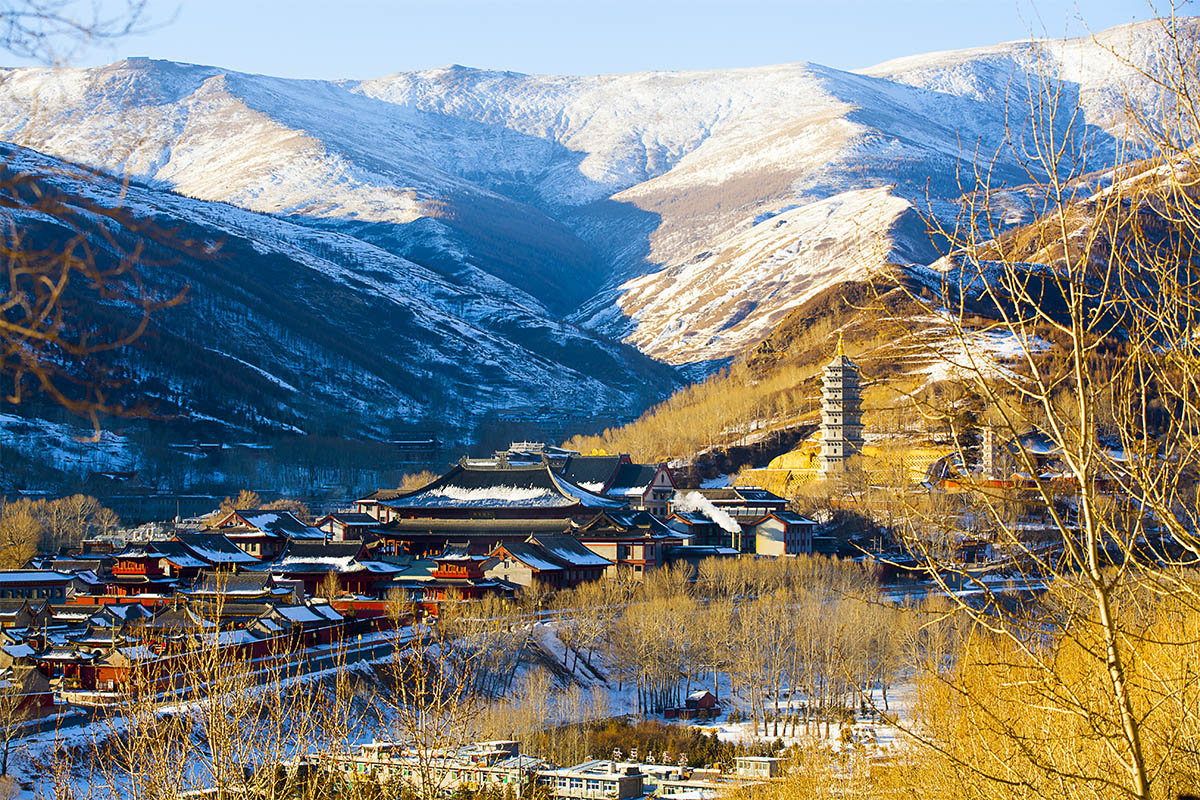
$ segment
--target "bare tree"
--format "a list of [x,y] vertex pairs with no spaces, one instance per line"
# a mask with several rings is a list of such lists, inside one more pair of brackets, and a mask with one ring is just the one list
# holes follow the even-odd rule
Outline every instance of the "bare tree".
[[4,675],[0,676],[0,733],[3,737],[3,750],[0,756],[0,776],[8,776],[10,755],[14,741],[18,739],[25,723],[33,717],[38,707],[38,689],[49,692],[49,685],[35,668],[27,667],[13,667],[8,669]]
[[388,710],[394,742],[405,746],[411,767],[405,781],[407,788],[423,800],[442,797],[452,781],[449,771],[440,768],[446,758],[472,741],[482,722],[486,704],[484,696],[477,689],[486,649],[459,628],[456,638],[442,632],[439,627],[427,622],[417,622],[410,627],[411,637],[398,641],[388,665],[391,693],[381,699],[381,705]]
[[[1027,89],[1026,125],[1013,125],[1009,146],[1029,175],[1037,219],[1016,231],[1004,229],[998,203],[1002,188],[981,171],[977,185],[964,187],[968,205],[956,225],[938,228],[952,246],[935,287],[947,309],[947,339],[931,344],[931,354],[983,401],[1001,444],[1002,475],[984,474],[961,437],[955,408],[926,401],[925,414],[951,427],[959,461],[955,478],[970,493],[970,504],[933,514],[912,503],[904,538],[953,605],[945,614],[965,619],[969,632],[950,650],[922,660],[923,687],[914,736],[925,744],[929,792],[1023,792],[1043,797],[1078,796],[1152,798],[1189,788],[1198,745],[1190,715],[1159,713],[1190,702],[1188,668],[1183,666],[1200,603],[1192,568],[1200,559],[1196,536],[1200,370],[1194,326],[1200,304],[1194,269],[1200,240],[1196,23],[1170,16],[1161,20],[1158,51],[1114,49],[1114,57],[1136,68],[1161,94],[1151,103],[1131,92],[1125,107],[1130,145],[1117,145],[1118,164],[1098,178],[1091,158],[1096,139],[1084,132],[1083,112],[1049,71],[1033,75]],[[953,556],[954,539],[939,549],[928,530],[969,531],[971,517],[985,517],[993,551],[1007,555],[1005,567],[1017,589],[1039,588],[1036,599],[1007,593]],[[998,365],[979,342],[998,336],[1013,346],[1016,362]],[[1038,516],[1031,524],[1013,519],[1010,504],[1012,491]]]
[[103,3],[96,0],[5,0],[0,6],[0,47],[15,55],[45,63],[64,63],[85,44],[116,40],[146,29],[151,25],[147,12],[147,0],[121,0],[115,3]]
[[[45,174],[35,174],[9,164],[0,169],[0,380],[0,389],[8,403],[19,404],[31,393],[39,393],[72,412],[88,417],[98,431],[98,415],[145,415],[149,410],[136,402],[132,407],[112,398],[120,380],[105,356],[125,348],[144,333],[153,312],[182,301],[185,291],[163,294],[147,289],[138,272],[146,266],[145,242],[171,236],[142,222],[123,209],[107,207],[80,197],[67,197],[53,188]],[[83,44],[113,40],[144,29],[149,24],[145,0],[8,0],[0,4],[0,50],[47,63],[59,63]],[[71,179],[100,180],[81,166],[70,170]],[[116,232],[123,229],[134,235],[131,246]]]

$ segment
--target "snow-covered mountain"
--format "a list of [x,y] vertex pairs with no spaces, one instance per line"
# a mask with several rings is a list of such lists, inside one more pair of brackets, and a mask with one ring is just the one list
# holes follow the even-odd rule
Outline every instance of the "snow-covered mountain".
[[[912,212],[930,198],[935,213],[949,213],[960,192],[955,168],[992,159],[1003,143],[1005,126],[1024,113],[1026,87],[1034,75],[1049,74],[1065,83],[1063,114],[1079,108],[1103,159],[1123,127],[1125,97],[1149,104],[1155,99],[1120,56],[1149,65],[1164,36],[1154,22],[1116,28],[1091,39],[1022,42],[900,59],[855,73],[809,64],[704,72],[660,72],[586,77],[538,76],[447,67],[360,81],[287,80],[138,58],[89,69],[16,69],[0,73],[0,139],[194,198],[267,214],[301,241],[317,230],[333,231],[406,265],[416,265],[471,294],[532,297],[550,314],[630,342],[656,358],[697,369],[735,355],[763,338],[790,309],[835,281],[862,276],[887,261],[932,261],[937,255]],[[1019,183],[1028,179],[1014,159],[1002,155],[992,166],[994,178]]]
[[[629,416],[679,385],[674,372],[625,345],[608,341],[560,319],[530,294],[465,263],[450,277],[351,235],[217,202],[204,201],[91,172],[28,149],[0,143],[0,157],[8,170],[34,179],[40,196],[60,198],[67,208],[61,219],[17,209],[0,210],[0,219],[55,252],[55,243],[82,234],[92,239],[100,261],[143,248],[138,276],[150,294],[168,298],[186,287],[186,302],[152,312],[150,329],[130,348],[96,356],[120,382],[110,393],[111,401],[148,403],[161,424],[172,422],[176,442],[211,433],[219,441],[290,432],[337,437],[387,439],[415,430],[430,431],[448,441],[469,431],[488,413],[602,422]],[[88,318],[109,327],[138,310],[88,295],[86,286],[67,285],[80,296],[67,299],[92,305]],[[189,433],[180,429],[185,420],[194,423]]]

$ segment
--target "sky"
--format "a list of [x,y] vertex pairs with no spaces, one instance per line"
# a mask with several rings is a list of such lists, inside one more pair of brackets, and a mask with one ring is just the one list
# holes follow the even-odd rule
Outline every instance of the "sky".
[[852,70],[904,55],[993,44],[1035,35],[1081,35],[1153,16],[1145,0],[896,0],[419,0],[149,0],[149,29],[111,43],[77,49],[68,62],[84,66],[110,62],[130,55],[213,65],[240,71],[299,78],[364,78],[451,64],[530,73],[585,74],[724,68],[806,61]]

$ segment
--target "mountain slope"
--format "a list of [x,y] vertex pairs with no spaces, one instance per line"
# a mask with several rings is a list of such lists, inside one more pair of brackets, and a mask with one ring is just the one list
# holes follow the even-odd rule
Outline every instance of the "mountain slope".
[[[1067,82],[1064,114],[1079,106],[1103,160],[1121,134],[1123,98],[1134,73],[1105,49],[1110,46],[1144,64],[1163,42],[1155,22],[1117,28],[1092,40],[1021,42],[901,59],[854,74],[810,64],[689,73],[659,72],[590,77],[536,76],[448,67],[361,81],[297,81],[242,74],[215,68],[133,59],[94,69],[7,70],[0,81],[0,138],[200,199],[286,217],[293,225],[342,233],[464,284],[484,274],[529,293],[552,313],[633,343],[653,357],[701,371],[756,344],[789,309],[832,282],[862,276],[892,260],[928,261],[935,254],[912,220],[912,206],[949,216],[960,193],[955,171],[989,163],[997,181],[1024,182],[1028,177],[1014,158],[996,155],[1009,124],[1022,115],[1026,79],[1039,68]],[[855,233],[856,247],[821,248],[822,231]],[[1155,97],[1138,89],[1135,102],[1152,105]],[[507,290],[490,281],[481,291]]]
[[[284,217],[259,214],[225,204],[198,201],[158,189],[116,181],[7,144],[0,149],[8,169],[36,178],[41,192],[56,195],[86,221],[91,208],[120,209],[122,228],[107,222],[110,236],[130,252],[139,242],[144,248],[139,274],[149,290],[169,295],[187,286],[187,302],[154,313],[150,330],[135,346],[112,356],[126,384],[119,391],[130,399],[153,397],[156,414],[193,420],[225,436],[276,431],[381,438],[414,429],[438,430],[443,437],[463,436],[486,414],[503,411],[580,420],[621,417],[677,386],[674,373],[625,346],[606,342],[557,318],[534,297],[465,264],[455,280],[343,233],[300,225]],[[48,244],[71,235],[57,221],[17,212],[6,221]],[[86,313],[118,317],[129,310],[111,304]]]

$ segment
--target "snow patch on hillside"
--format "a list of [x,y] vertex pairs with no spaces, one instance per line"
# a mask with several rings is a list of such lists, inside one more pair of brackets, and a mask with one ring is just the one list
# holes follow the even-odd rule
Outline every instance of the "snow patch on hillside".
[[865,279],[891,261],[912,261],[931,254],[923,242],[906,240],[902,232],[896,232],[899,219],[913,210],[911,204],[882,188],[847,192],[769,217],[730,239],[724,248],[700,259],[630,281],[620,287],[617,305],[622,315],[615,316],[603,305],[583,321],[615,335],[623,334],[643,351],[675,363],[712,359],[748,348],[769,334],[787,313],[836,283]]

